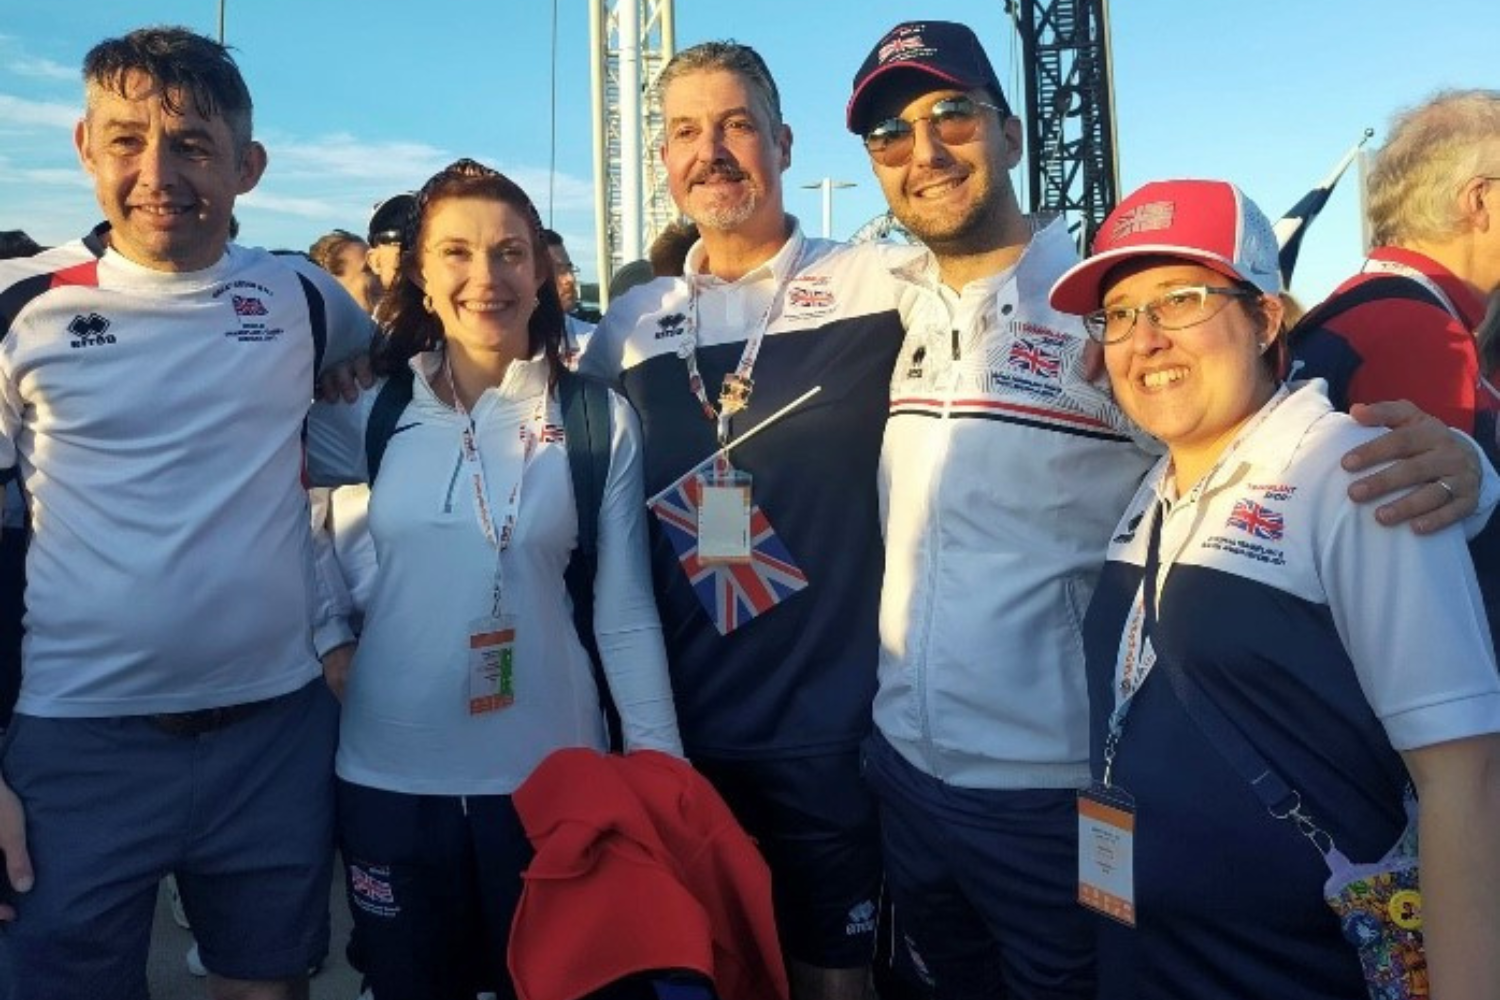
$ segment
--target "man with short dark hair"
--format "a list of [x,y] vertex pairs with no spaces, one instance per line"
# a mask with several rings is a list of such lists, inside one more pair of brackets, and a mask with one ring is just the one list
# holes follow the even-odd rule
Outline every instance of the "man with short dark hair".
[[257,185],[267,154],[251,135],[251,95],[226,49],[183,28],[150,28],[100,43],[85,58],[86,111],[74,139],[106,220],[85,238],[29,259],[0,263],[0,467],[18,466],[32,501],[34,533],[28,557],[27,640],[21,696],[0,764],[0,851],[15,893],[1,909],[0,957],[14,972],[18,998],[147,997],[146,954],[158,880],[174,871],[217,998],[305,998],[307,969],[326,949],[332,841],[332,761],[338,716],[315,654],[315,583],[301,470],[300,432],[322,358],[343,359],[366,345],[371,323],[329,276],[298,255],[277,256],[228,242],[234,201]]

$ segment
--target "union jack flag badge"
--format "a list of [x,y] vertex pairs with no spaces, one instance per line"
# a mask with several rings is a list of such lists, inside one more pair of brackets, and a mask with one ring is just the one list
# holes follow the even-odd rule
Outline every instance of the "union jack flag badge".
[[1017,338],[1008,350],[1007,363],[1010,369],[1044,378],[1055,379],[1059,377],[1062,365],[1062,356],[1057,347],[1038,340],[1026,338]]
[[352,863],[349,867],[350,886],[356,896],[374,903],[383,904],[391,904],[395,902],[394,892],[390,879],[389,869],[382,867],[367,867]]
[[1111,228],[1110,241],[1114,242],[1132,234],[1167,229],[1172,225],[1175,212],[1175,203],[1171,201],[1156,201],[1139,205],[1120,216]]
[[722,636],[726,635],[805,588],[809,582],[761,509],[752,499],[750,515],[750,558],[742,561],[705,561],[699,554],[700,506],[705,475],[727,471],[727,460],[716,454],[685,474],[648,504],[669,540],[698,599]]
[[1280,513],[1247,499],[1240,499],[1235,503],[1227,522],[1227,526],[1246,532],[1256,538],[1269,541],[1280,541],[1284,533],[1284,518]]
[[268,311],[263,303],[259,298],[252,296],[242,296],[237,294],[232,296],[232,302],[235,313],[239,316],[266,316]]

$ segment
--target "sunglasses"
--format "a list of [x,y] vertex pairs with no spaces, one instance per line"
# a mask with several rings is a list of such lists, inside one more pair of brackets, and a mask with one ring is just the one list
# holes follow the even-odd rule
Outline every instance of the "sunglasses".
[[916,122],[929,121],[939,140],[946,145],[957,145],[971,141],[976,133],[981,109],[993,110],[1003,119],[1010,116],[1009,109],[963,96],[941,99],[933,104],[929,114],[912,119],[893,117],[876,123],[862,138],[870,157],[882,165],[898,166],[908,161],[914,147]]

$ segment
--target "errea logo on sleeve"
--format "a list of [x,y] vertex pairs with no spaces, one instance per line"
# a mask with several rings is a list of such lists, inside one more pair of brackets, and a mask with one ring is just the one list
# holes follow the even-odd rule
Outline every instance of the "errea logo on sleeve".
[[112,322],[95,311],[85,316],[81,314],[75,316],[66,328],[73,338],[70,342],[70,348],[77,349],[116,343],[116,336],[106,333]]

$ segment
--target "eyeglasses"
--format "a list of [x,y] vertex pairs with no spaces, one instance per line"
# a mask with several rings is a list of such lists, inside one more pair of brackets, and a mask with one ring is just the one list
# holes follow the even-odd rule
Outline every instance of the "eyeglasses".
[[1010,110],[964,96],[956,96],[940,100],[933,104],[929,114],[912,119],[893,117],[879,122],[866,132],[863,141],[868,152],[875,161],[887,166],[899,166],[909,158],[914,147],[915,125],[921,121],[930,121],[940,141],[946,145],[957,145],[971,141],[976,133],[981,108],[993,110],[1003,118],[1009,117]]
[[[1241,288],[1202,286],[1185,286],[1174,288],[1160,296],[1139,306],[1113,305],[1086,314],[1082,317],[1086,331],[1091,338],[1103,344],[1114,344],[1126,339],[1132,332],[1140,315],[1144,313],[1158,329],[1173,331],[1188,328],[1206,322],[1220,312],[1230,299],[1257,298],[1258,294]],[[1226,301],[1212,305],[1210,296],[1220,296]]]

